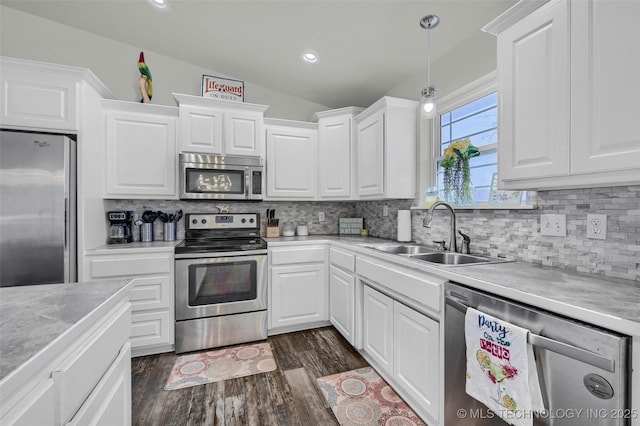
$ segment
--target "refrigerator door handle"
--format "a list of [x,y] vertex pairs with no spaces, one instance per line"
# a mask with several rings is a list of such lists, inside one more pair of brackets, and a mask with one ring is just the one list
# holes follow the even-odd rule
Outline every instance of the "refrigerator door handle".
[[[551,351],[588,364],[605,370],[611,372],[615,372],[615,360],[610,359],[590,351],[565,343],[553,339],[529,332],[528,337],[528,342],[534,346]],[[466,313],[468,306],[464,303],[451,295],[446,295],[446,304],[447,304],[464,313]]]

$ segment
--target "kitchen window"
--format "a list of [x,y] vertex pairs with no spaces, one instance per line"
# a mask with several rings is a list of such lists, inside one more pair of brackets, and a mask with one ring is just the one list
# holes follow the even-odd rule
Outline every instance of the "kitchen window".
[[493,73],[443,98],[438,116],[435,122],[434,154],[437,186],[439,197],[444,200],[444,187],[443,182],[444,170],[440,165],[445,149],[456,140],[468,138],[475,147],[480,151],[480,155],[470,160],[471,181],[474,187],[474,204],[484,204],[488,203],[493,176],[497,171],[498,118],[497,113],[497,107],[498,97],[495,73]]

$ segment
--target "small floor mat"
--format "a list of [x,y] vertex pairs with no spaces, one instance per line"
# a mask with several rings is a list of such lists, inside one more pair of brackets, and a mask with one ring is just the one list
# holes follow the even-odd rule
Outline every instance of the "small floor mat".
[[211,351],[182,355],[176,359],[170,376],[164,389],[173,390],[261,373],[275,370],[276,366],[271,347],[269,343],[257,343],[247,345],[237,346]]
[[381,377],[371,367],[368,367],[323,377],[317,379],[318,385],[336,417],[341,425],[426,425],[420,419]]

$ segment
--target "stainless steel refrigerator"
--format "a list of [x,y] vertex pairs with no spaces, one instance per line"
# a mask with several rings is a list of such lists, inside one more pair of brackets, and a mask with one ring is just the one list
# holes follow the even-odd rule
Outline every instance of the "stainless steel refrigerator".
[[0,287],[69,282],[75,282],[77,269],[76,250],[76,142],[67,136],[6,130],[0,130]]

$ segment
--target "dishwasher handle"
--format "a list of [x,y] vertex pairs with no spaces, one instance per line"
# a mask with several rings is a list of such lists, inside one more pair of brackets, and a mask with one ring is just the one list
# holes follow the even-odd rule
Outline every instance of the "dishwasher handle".
[[[562,342],[530,332],[527,339],[530,344],[539,348],[548,350],[568,357],[611,372],[615,372],[615,360],[610,359],[590,351]],[[446,296],[446,303],[465,314],[469,306],[452,297]]]

